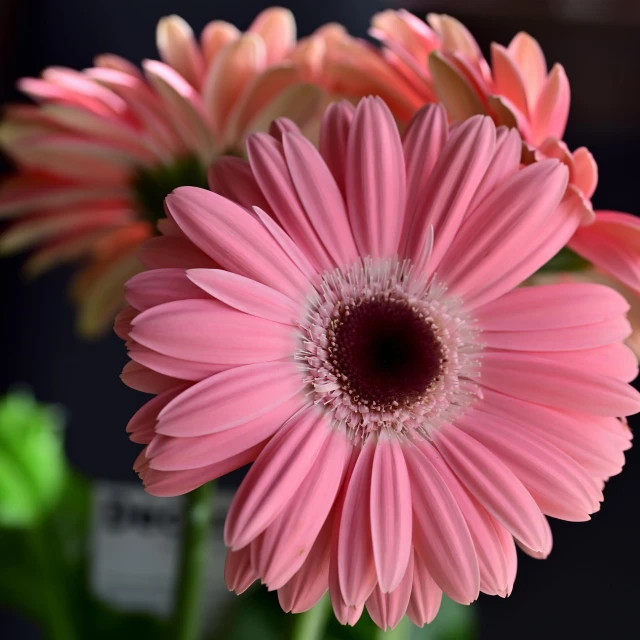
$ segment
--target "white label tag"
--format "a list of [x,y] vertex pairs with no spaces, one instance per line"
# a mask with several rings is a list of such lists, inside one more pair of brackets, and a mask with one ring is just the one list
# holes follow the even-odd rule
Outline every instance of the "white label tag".
[[[92,558],[90,576],[92,590],[100,599],[121,610],[152,613],[164,617],[170,614],[172,608],[178,563],[183,497],[169,498],[156,498],[146,493],[141,485],[127,482],[100,481],[94,484],[92,524]],[[211,620],[222,608],[231,596],[225,586],[223,574],[226,550],[223,541],[223,529],[224,519],[233,495],[232,491],[216,488],[213,523],[208,551],[204,600],[207,619]]]

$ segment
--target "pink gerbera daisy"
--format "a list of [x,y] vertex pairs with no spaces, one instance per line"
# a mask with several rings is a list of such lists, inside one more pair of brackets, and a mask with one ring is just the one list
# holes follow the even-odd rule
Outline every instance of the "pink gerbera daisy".
[[365,605],[380,628],[394,627],[406,612],[420,626],[435,618],[443,592],[459,603],[469,604],[482,592],[508,596],[516,574],[515,541],[529,556],[546,557],[552,546],[547,516],[582,522],[599,509],[604,481],[621,470],[631,436],[621,417],[640,410],[640,396],[628,383],[638,373],[634,355],[621,343],[628,333],[625,300],[613,290],[591,283],[514,289],[564,245],[580,222],[575,207],[560,205],[567,183],[567,167],[552,159],[520,167],[521,138],[480,115],[450,129],[441,106],[420,109],[401,139],[390,111],[379,98],[367,98],[355,108],[345,102],[331,106],[323,119],[319,151],[287,120],[277,121],[269,134],[255,134],[248,142],[249,162],[223,158],[211,173],[216,193],[188,187],[178,189],[165,201],[169,217],[146,258],[155,268],[131,279],[126,290],[130,307],[118,319],[117,332],[127,339],[132,361],[123,376],[133,386],[158,393],[128,424],[132,439],[146,445],[135,466],[152,495],[177,495],[253,461],[230,509],[225,530],[228,587],[240,593],[256,579],[277,590],[284,610],[298,612],[312,607],[328,588],[338,620],[354,625]]
[[173,188],[183,185],[206,186],[206,171],[211,162],[223,153],[243,154],[247,133],[266,129],[274,117],[286,115],[300,123],[308,121],[319,104],[319,91],[305,84],[318,76],[317,52],[306,44],[297,49],[295,21],[290,11],[275,7],[262,12],[244,34],[222,20],[208,23],[198,41],[188,24],[176,15],[163,18],[158,24],[157,43],[162,61],[146,60],[142,69],[114,55],[97,56],[94,67],[83,71],[54,67],[46,69],[40,78],[23,78],[18,87],[39,104],[9,106],[0,127],[0,143],[18,169],[0,188],[0,216],[13,219],[0,238],[0,252],[7,253],[37,246],[27,265],[27,272],[33,276],[64,260],[83,258],[86,264],[73,285],[72,294],[79,307],[78,328],[86,336],[96,336],[108,327],[122,303],[122,285],[141,268],[135,256],[142,242],[155,233],[155,221],[163,215],[162,200]]

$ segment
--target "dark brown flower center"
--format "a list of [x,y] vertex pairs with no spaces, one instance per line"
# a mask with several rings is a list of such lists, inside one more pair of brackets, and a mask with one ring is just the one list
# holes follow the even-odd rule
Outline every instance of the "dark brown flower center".
[[440,376],[444,358],[442,345],[431,322],[403,300],[382,298],[370,300],[345,308],[333,328],[332,360],[344,385],[354,401],[388,406],[391,411],[394,406],[411,404],[419,399]]

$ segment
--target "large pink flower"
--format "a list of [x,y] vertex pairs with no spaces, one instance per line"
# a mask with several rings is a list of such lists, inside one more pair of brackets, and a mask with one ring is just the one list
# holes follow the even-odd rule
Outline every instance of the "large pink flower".
[[0,187],[0,215],[14,220],[0,239],[0,250],[5,253],[37,246],[26,267],[33,276],[63,260],[82,258],[88,263],[73,286],[73,294],[80,306],[78,326],[85,335],[96,335],[109,325],[122,302],[122,284],[140,268],[135,256],[141,242],[155,232],[155,221],[163,215],[162,204],[165,195],[180,184],[206,186],[206,171],[211,161],[223,153],[243,153],[247,132],[266,129],[275,116],[286,115],[301,123],[310,117],[319,100],[318,91],[302,83],[318,77],[319,69],[308,46],[296,50],[296,28],[292,14],[284,9],[272,8],[261,13],[244,35],[227,22],[215,21],[206,26],[197,42],[189,26],[176,15],[162,19],[157,28],[157,42],[162,61],[146,60],[142,70],[115,55],[98,56],[94,68],[81,71],[55,67],[46,69],[40,78],[22,78],[18,87],[40,104],[10,106],[0,127],[0,144],[17,165],[17,172]]
[[256,579],[277,590],[285,611],[310,609],[328,588],[338,620],[354,625],[365,605],[379,627],[393,627],[406,612],[420,626],[436,616],[442,593],[467,605],[483,593],[508,595],[516,574],[516,544],[533,557],[546,557],[552,546],[547,516],[581,522],[598,509],[605,480],[621,470],[631,434],[621,417],[640,410],[640,395],[627,383],[637,375],[636,357],[621,343],[628,334],[625,299],[608,287],[588,283],[514,289],[564,246],[580,222],[576,208],[561,202],[567,183],[567,167],[552,159],[520,167],[521,137],[479,115],[451,128],[440,105],[420,109],[401,139],[390,111],[378,97],[335,105],[325,113],[318,150],[287,120],[276,121],[270,134],[255,134],[248,141],[249,164],[237,158],[221,159],[211,172],[212,192],[185,186],[168,197],[164,233],[142,251],[149,269],[127,283],[128,309],[119,316],[116,329],[127,341],[132,360],[122,376],[131,386],[159,394],[139,411],[127,427],[133,440],[146,445],[135,466],[150,493],[161,496],[181,494],[253,460],[228,513],[224,538],[230,549],[225,573],[230,587],[240,593]]

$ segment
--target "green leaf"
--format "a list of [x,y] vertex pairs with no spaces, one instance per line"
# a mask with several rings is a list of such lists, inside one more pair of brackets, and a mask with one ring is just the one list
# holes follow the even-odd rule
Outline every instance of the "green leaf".
[[65,463],[61,433],[61,419],[56,410],[36,402],[32,396],[25,392],[14,392],[0,399],[0,526],[13,527],[24,527],[32,524],[49,512],[58,499],[62,490],[65,474]]

